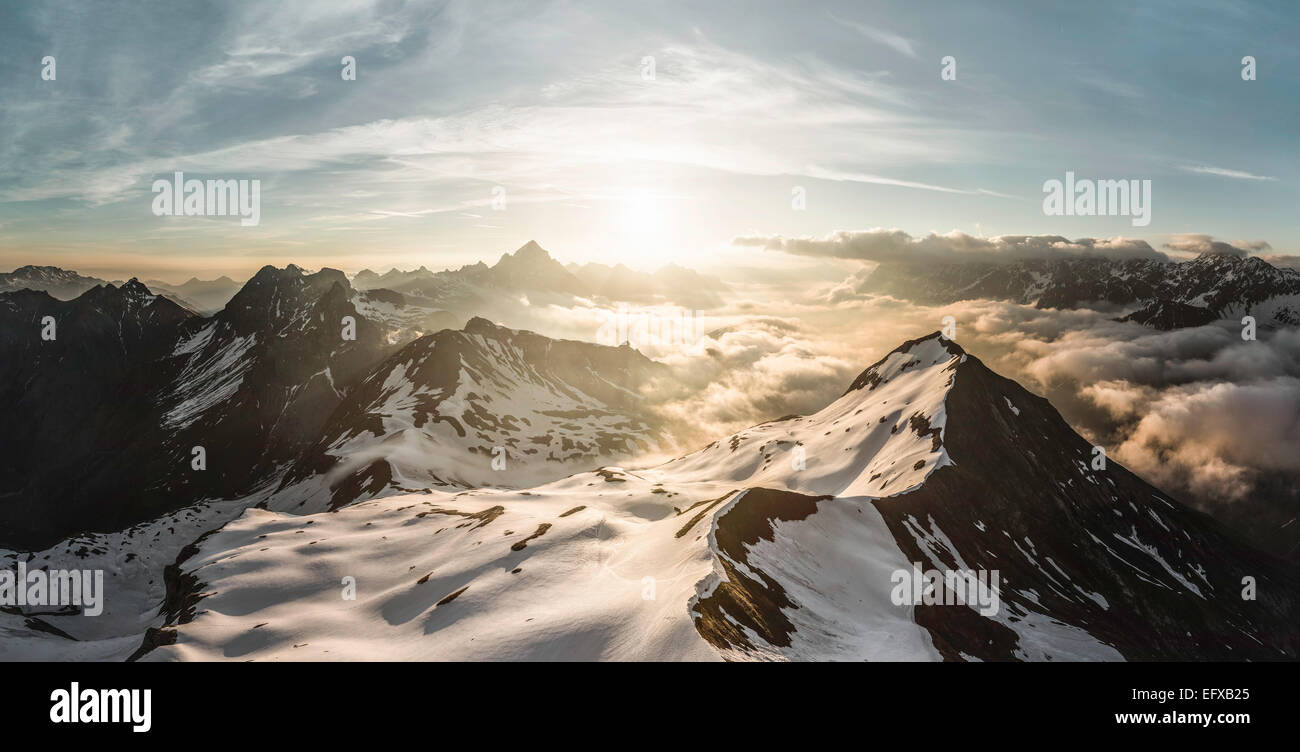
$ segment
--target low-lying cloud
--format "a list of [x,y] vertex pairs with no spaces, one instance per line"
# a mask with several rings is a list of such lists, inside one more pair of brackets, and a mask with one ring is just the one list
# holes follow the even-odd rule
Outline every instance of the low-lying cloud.
[[[954,230],[946,234],[930,233],[919,238],[899,229],[875,228],[861,231],[837,231],[822,237],[786,237],[779,235],[755,235],[734,237],[731,242],[732,246],[764,249],[802,256],[835,258],[874,262],[1007,263],[1031,259],[1053,259],[1091,257],[1119,260],[1146,259],[1165,262],[1176,259],[1152,247],[1146,240],[1122,237],[1069,239],[1056,235],[1010,235],[981,237]],[[1227,242],[1206,234],[1174,234],[1162,246],[1179,254],[1215,254],[1245,256],[1272,250],[1271,244],[1263,240]],[[1274,256],[1285,264],[1295,257]]]
[[787,238],[780,235],[735,237],[731,242],[733,246],[754,247],[798,255],[828,257],[880,262],[921,261],[957,262],[966,261],[1006,262],[1034,258],[1061,258],[1091,256],[1116,259],[1143,258],[1160,261],[1170,260],[1168,256],[1156,250],[1145,240],[1120,237],[1106,239],[1090,238],[1069,239],[1056,235],[1009,235],[986,238],[971,235],[955,230],[946,234],[931,233],[919,238],[898,229],[875,228],[862,231],[838,231],[822,237]]
[[[956,320],[956,341],[994,370],[1045,397],[1084,438],[1105,447],[1109,456],[1175,497],[1244,524],[1282,526],[1290,516],[1279,494],[1300,471],[1300,330],[1260,330],[1258,341],[1242,341],[1240,326],[1230,322],[1164,332],[1115,319],[1112,311],[1046,309],[1000,301],[977,300],[928,307],[885,295],[859,294],[837,300],[827,296],[823,283],[793,281],[784,287],[752,288],[720,310],[708,312],[699,338],[691,343],[641,347],[645,354],[671,366],[674,375],[646,393],[651,405],[673,428],[680,454],[758,423],[791,414],[812,414],[838,397],[857,374],[905,341],[943,328],[946,315]],[[593,309],[567,314],[591,322]]]
[[1244,257],[1254,252],[1271,250],[1271,245],[1263,240],[1240,242],[1233,244],[1222,241],[1216,241],[1212,236],[1203,234],[1180,234],[1174,236],[1165,243],[1164,247],[1174,250],[1197,254],[1214,254]]

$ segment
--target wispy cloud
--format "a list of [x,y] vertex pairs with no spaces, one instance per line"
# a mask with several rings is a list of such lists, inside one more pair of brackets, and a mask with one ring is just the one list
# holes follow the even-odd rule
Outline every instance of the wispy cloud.
[[1202,165],[1195,166],[1182,166],[1181,169],[1187,172],[1212,175],[1237,179],[1261,181],[1276,181],[1277,177],[1258,175],[1245,171]]
[[[659,71],[655,81],[641,81],[634,63],[618,69],[607,65],[545,89],[542,101],[476,105],[445,116],[384,119],[313,132],[247,140],[217,148],[115,163],[87,171],[83,165],[48,170],[44,177],[2,192],[8,201],[71,197],[102,205],[136,195],[153,175],[179,170],[197,173],[319,174],[326,169],[334,191],[354,191],[353,182],[389,184],[456,179],[555,191],[580,196],[599,192],[605,165],[634,163],[680,165],[742,175],[797,175],[957,193],[988,193],[853,171],[854,164],[902,165],[954,160],[962,153],[962,135],[941,122],[905,106],[904,92],[884,79],[835,68],[813,58],[773,62],[698,39],[690,44],[674,44],[658,51]],[[420,208],[384,205],[382,213],[413,213]]]
[[803,170],[802,174],[815,178],[827,180],[853,182],[900,187],[945,193],[969,195],[984,195],[1002,198],[1020,198],[1015,196],[983,188],[967,189],[899,179],[871,174],[830,170],[812,166]]
[[920,58],[914,48],[913,42],[909,39],[894,33],[853,21],[846,20],[832,15],[832,19],[853,29],[863,36],[873,41],[891,48],[902,54],[915,59]]

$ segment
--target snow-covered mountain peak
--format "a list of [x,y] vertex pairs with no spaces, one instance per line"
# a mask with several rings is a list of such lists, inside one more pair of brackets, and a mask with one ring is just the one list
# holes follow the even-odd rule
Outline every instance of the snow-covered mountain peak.
[[845,395],[861,389],[871,389],[909,371],[929,368],[943,364],[947,364],[955,358],[964,359],[965,351],[957,344],[937,331],[926,336],[905,342],[876,363],[864,370],[846,390]]
[[549,338],[527,331],[509,329],[476,317],[462,330],[445,330],[413,340],[368,372],[331,415],[315,446],[290,470],[271,508],[297,512],[332,508],[402,489],[488,486],[525,487],[594,468],[612,460],[661,448],[660,426],[640,395],[641,386],[667,374],[667,368],[634,350]]
[[957,376],[957,368],[969,358],[959,346],[937,333],[906,342],[863,372],[840,398],[811,416],[793,416],[755,426],[654,470],[678,478],[724,478],[739,483],[789,489],[811,494],[882,497],[901,494],[918,486],[934,469],[952,463],[942,444],[947,412],[945,402]]

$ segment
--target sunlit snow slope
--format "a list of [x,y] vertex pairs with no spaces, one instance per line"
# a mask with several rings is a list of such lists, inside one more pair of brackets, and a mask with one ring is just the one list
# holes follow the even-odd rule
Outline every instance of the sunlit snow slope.
[[[249,511],[184,552],[168,585],[163,628],[150,634],[138,655],[144,660],[205,659],[546,659],[1105,660],[1168,658],[1295,659],[1296,580],[1273,560],[1246,547],[1208,518],[1177,504],[1115,463],[1093,470],[1091,449],[1044,400],[992,372],[938,333],[906,343],[860,375],[843,396],[815,415],[763,424],[658,467],[641,470],[604,468],[523,491],[432,489],[363,501],[305,515],[277,505]],[[890,575],[914,562],[922,568],[998,570],[1000,608],[988,617],[965,605],[895,605]],[[1257,580],[1258,599],[1240,598],[1243,576]]]
[[657,448],[662,437],[639,391],[654,378],[667,376],[667,369],[629,347],[616,348],[544,337],[530,332],[511,330],[476,317],[462,330],[445,330],[416,339],[376,366],[349,392],[325,423],[320,439],[290,468],[270,508],[297,513],[320,511],[405,488],[529,487]]

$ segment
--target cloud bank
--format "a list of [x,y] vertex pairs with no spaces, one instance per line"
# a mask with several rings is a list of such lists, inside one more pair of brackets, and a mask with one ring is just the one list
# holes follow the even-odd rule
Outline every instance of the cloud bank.
[[862,231],[837,231],[823,237],[787,238],[780,235],[756,235],[735,237],[731,242],[733,246],[757,248],[806,256],[828,257],[880,262],[914,261],[959,262],[966,261],[1006,262],[1035,258],[1064,258],[1089,256],[1116,259],[1143,258],[1160,261],[1170,260],[1168,256],[1156,250],[1145,240],[1121,237],[1068,239],[1057,235],[1006,235],[987,238],[974,236],[955,230],[945,234],[930,233],[919,238],[898,229],[875,228]]
[[642,350],[673,368],[674,378],[647,393],[655,409],[678,429],[679,451],[688,451],[749,426],[786,415],[813,413],[835,399],[859,372],[905,341],[941,328],[946,315],[957,321],[956,341],[994,370],[1049,399],[1079,434],[1106,448],[1108,456],[1174,496],[1260,536],[1275,535],[1300,506],[1293,489],[1300,474],[1300,331],[1262,331],[1257,341],[1242,341],[1239,327],[1226,323],[1162,332],[1091,310],[1042,310],[1007,302],[982,300],[930,307],[875,294],[827,301],[818,285],[798,281],[757,291],[709,317],[711,329],[693,344]]

